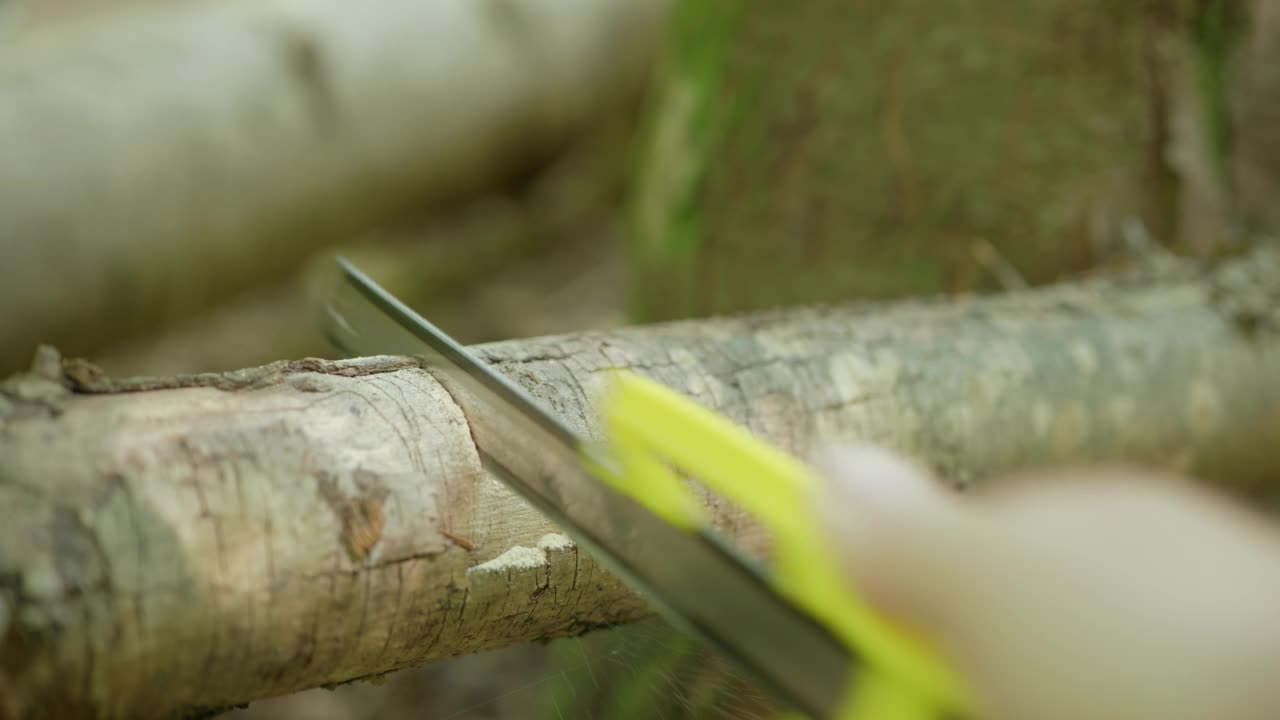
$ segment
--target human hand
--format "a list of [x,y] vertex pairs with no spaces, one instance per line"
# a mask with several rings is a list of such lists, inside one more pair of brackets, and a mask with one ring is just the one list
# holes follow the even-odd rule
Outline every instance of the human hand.
[[1098,720],[1259,719],[1280,717],[1280,532],[1259,516],[1189,482],[1142,471],[1110,469],[1047,472],[994,482],[963,496],[946,491],[926,470],[886,452],[870,448],[846,448],[830,452],[821,462],[831,480],[820,506],[855,588],[890,616],[928,637],[970,685],[990,720]]

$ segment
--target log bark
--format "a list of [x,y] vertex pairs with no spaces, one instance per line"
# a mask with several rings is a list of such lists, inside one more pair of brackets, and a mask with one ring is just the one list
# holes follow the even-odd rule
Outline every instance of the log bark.
[[95,22],[70,23],[5,42],[0,64],[0,257],[0,336],[0,373],[17,369],[39,342],[53,342],[77,354],[209,306],[214,301],[278,277],[321,249],[433,202],[444,201],[529,169],[577,131],[641,87],[666,0],[561,1],[531,0],[390,0],[371,7],[339,1],[223,0],[152,11],[112,13]]
[[[482,471],[463,414],[416,359],[301,360],[231,373],[127,380],[100,377],[86,364],[45,356],[31,372],[5,383],[0,427],[0,716],[155,717],[234,704],[509,644],[570,634],[643,616],[647,607],[550,524]],[[1092,281],[1002,297],[826,307],[483,345],[477,351],[582,432],[594,433],[591,405],[605,368],[630,367],[682,390],[798,454],[835,439],[878,442],[921,457],[961,487],[995,473],[1044,463],[1115,460],[1174,467],[1248,494],[1264,494],[1280,463],[1280,254],[1267,249],[1250,258],[1206,267],[1177,265],[1144,279]],[[749,519],[718,505],[717,523],[752,547],[761,539]]]

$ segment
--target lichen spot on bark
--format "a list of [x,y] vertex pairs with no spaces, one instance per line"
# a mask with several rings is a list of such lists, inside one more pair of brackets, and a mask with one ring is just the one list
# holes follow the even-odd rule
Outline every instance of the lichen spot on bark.
[[[887,362],[875,363],[862,356],[852,353],[841,353],[828,358],[827,372],[831,390],[830,396],[821,399],[826,403],[856,403],[871,395],[892,390],[892,383],[896,379],[897,371],[896,367],[889,367]],[[891,375],[882,377],[881,370],[887,368]]]
[[574,546],[573,541],[566,535],[559,533],[548,533],[538,540],[537,547],[547,552],[570,549]]
[[1052,447],[1057,454],[1066,455],[1074,454],[1084,442],[1088,434],[1088,417],[1083,407],[1076,403],[1072,403],[1059,410],[1054,419],[1052,434]]
[[1117,396],[1109,400],[1107,409],[1109,420],[1117,432],[1128,432],[1137,421],[1138,413],[1137,403],[1131,398],[1126,396]]
[[477,573],[506,573],[512,570],[528,570],[544,566],[547,562],[546,551],[538,547],[515,546],[496,557],[466,570],[468,576]]
[[1198,381],[1192,384],[1189,389],[1186,410],[1186,421],[1194,433],[1201,435],[1206,435],[1215,431],[1221,423],[1223,412],[1223,405],[1221,396],[1217,389],[1208,382]]
[[530,570],[550,565],[551,561],[550,553],[572,549],[574,545],[571,539],[561,533],[548,533],[540,538],[533,547],[523,546],[514,546],[494,558],[465,570],[468,576],[477,573],[506,573],[513,570]]
[[1077,368],[1085,375],[1091,375],[1098,369],[1098,360],[1096,351],[1088,343],[1082,342],[1074,342],[1070,348],[1070,354]]
[[1032,427],[1036,437],[1041,438],[1047,437],[1050,431],[1053,418],[1053,413],[1051,405],[1046,401],[1042,399],[1037,399],[1032,405]]

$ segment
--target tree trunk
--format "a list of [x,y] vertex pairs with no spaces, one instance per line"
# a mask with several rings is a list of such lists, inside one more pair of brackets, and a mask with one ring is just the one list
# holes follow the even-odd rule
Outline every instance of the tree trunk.
[[620,100],[634,97],[646,75],[666,0],[587,2],[389,0],[370,7],[342,1],[220,0],[61,26],[3,42],[0,67],[0,308],[0,373],[17,369],[38,342],[54,342],[77,354],[205,308],[218,300],[278,278],[319,250],[433,202],[452,198],[526,170]]
[[[1038,284],[1116,258],[1130,245],[1149,240],[1207,255],[1234,239],[1229,193],[1226,97],[1237,84],[1225,61],[1233,55],[1243,0],[963,2],[926,0],[852,5],[830,0],[760,3],[737,0],[681,0],[661,70],[633,210],[633,312],[645,322],[788,304]],[[1267,76],[1274,63],[1258,63],[1255,74]],[[1280,177],[1280,165],[1264,171]]]
[[[223,374],[114,381],[45,353],[31,373],[8,380],[0,404],[0,647],[0,709],[5,717],[146,717],[234,704],[508,644],[571,634],[645,615],[647,607],[541,517],[482,471],[463,414],[416,359],[383,357],[343,361],[303,360]],[[677,388],[798,454],[835,439],[875,441],[923,458],[960,487],[999,472],[1050,462],[1119,460],[1174,467],[1248,494],[1263,494],[1280,468],[1280,253],[1266,251],[1209,269],[1179,265],[1151,277],[1082,283],[1003,297],[818,308],[479,346],[478,352],[581,431],[594,432],[591,403],[605,368],[629,367]],[[717,524],[748,546],[759,547],[754,525],[734,511],[720,507]]]
[[1235,149],[1230,170],[1237,196],[1238,211],[1244,224],[1267,232],[1280,232],[1280,136],[1276,130],[1280,125],[1280,75],[1275,71],[1280,65],[1280,0],[1252,0],[1249,30],[1237,54],[1227,69],[1234,80],[1227,99],[1230,112],[1230,140]]

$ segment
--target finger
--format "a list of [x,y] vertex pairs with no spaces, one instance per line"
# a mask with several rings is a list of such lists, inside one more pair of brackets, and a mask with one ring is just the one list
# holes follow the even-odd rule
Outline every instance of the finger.
[[1271,717],[1275,704],[1276,639],[1268,608],[1280,592],[1263,578],[1275,577],[1276,546],[1270,534],[1232,514],[1214,497],[1133,472],[1094,471],[1027,476],[997,491],[959,501],[918,466],[879,449],[849,448],[825,454],[820,464],[831,478],[820,508],[858,591],[933,640],[983,695],[994,718]]
[[947,540],[957,532],[964,513],[952,492],[922,466],[884,449],[867,446],[847,446],[827,449],[815,462],[829,480],[818,500],[818,511],[855,590],[890,615],[916,626],[942,623],[945,619],[937,615],[950,607],[948,597],[961,579],[964,565],[952,551],[963,549]]

